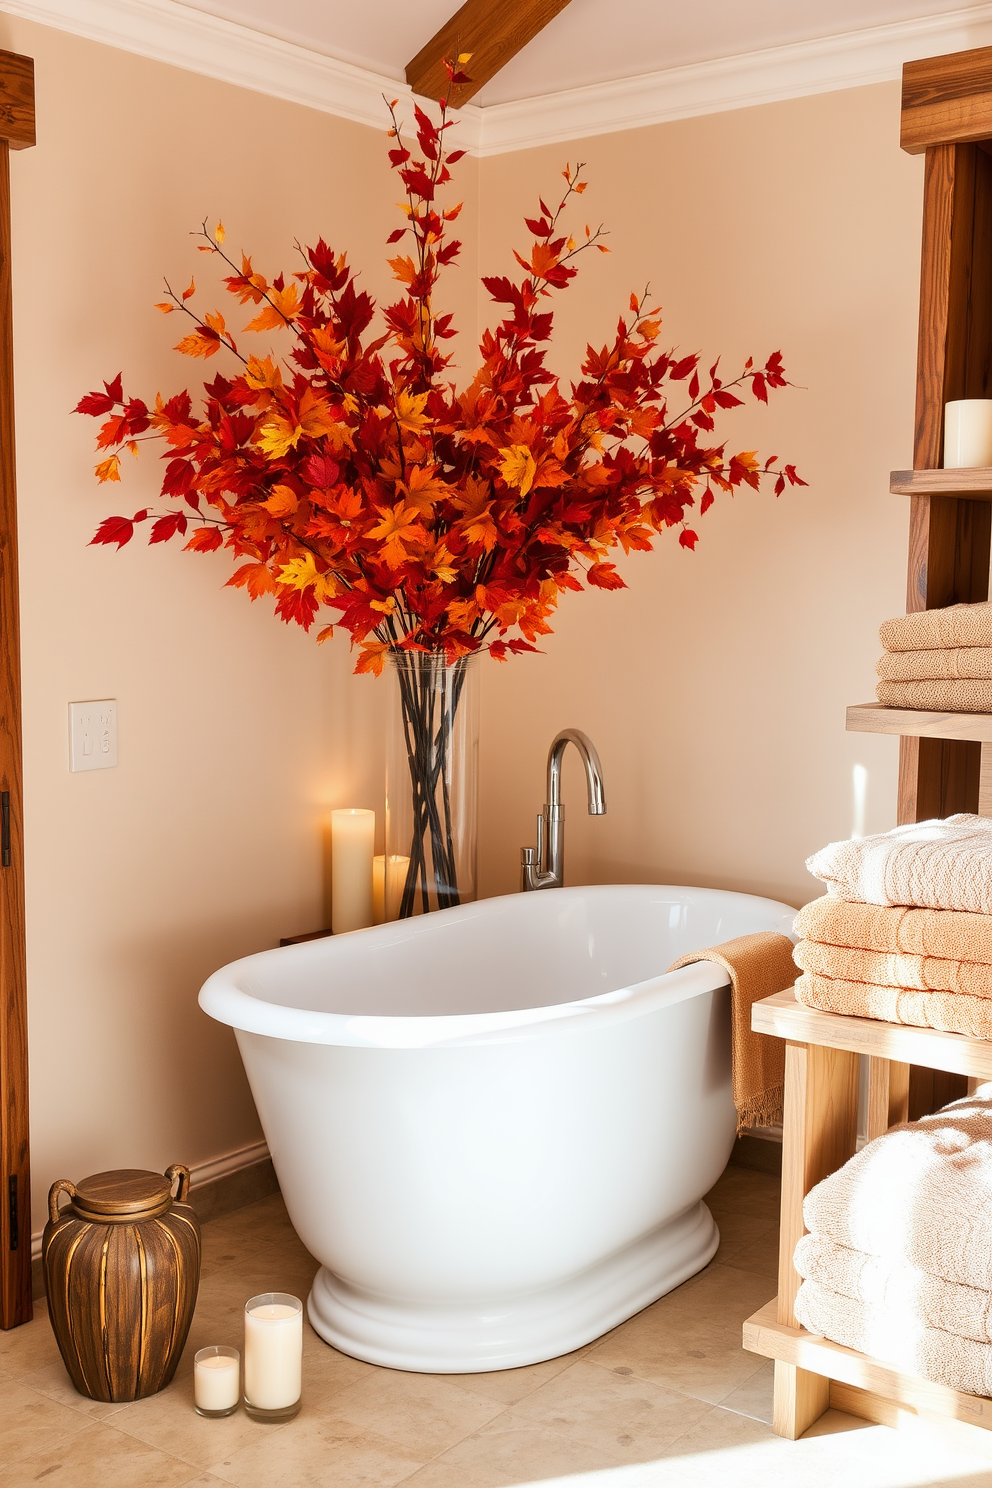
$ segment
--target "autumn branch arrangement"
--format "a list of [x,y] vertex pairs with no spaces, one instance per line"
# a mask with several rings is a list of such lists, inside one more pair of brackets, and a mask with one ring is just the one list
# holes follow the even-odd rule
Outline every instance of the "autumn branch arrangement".
[[243,333],[281,335],[283,355],[246,350],[219,312],[196,313],[193,283],[158,306],[189,324],[176,350],[205,361],[223,352],[226,368],[207,383],[198,409],[187,390],[149,404],[124,394],[121,375],[82,398],[75,411],[100,417],[98,480],[119,481],[122,455],[149,439],[163,445],[162,509],[106,518],[92,541],[123,547],[146,522],[151,544],[181,537],[194,553],[227,547],[240,564],[227,582],[255,598],[272,595],[277,615],[327,639],[339,624],[358,648],[356,671],[380,673],[388,652],[428,652],[451,661],[485,649],[496,659],[536,649],[565,590],[625,587],[610,554],[651,549],[659,533],[677,527],[683,548],[697,544],[691,513],[705,513],[717,494],[771,480],[775,494],[801,482],[794,466],[747,451],[729,455],[713,434],[717,413],[787,385],[779,352],[724,382],[716,364],[701,377],[698,357],[660,348],[661,317],[645,295],[633,295],[610,344],[587,348],[580,379],[566,388],[545,364],[554,319],[548,301],[575,278],[579,254],[607,250],[601,230],[570,233],[561,225],[587,187],[579,167],[565,169],[561,200],[524,221],[533,240],[528,253],[514,253],[518,273],[481,280],[504,317],[481,337],[479,371],[460,393],[449,378],[452,317],[434,309],[438,278],[458,257],[461,244],[449,233],[461,207],[438,204],[462,151],[444,147],[451,120],[442,101],[439,125],[416,106],[416,150],[405,144],[393,109],[389,162],[403,184],[405,221],[387,240],[406,247],[388,260],[402,293],[379,313],[342,254],[323,242],[300,250],[302,268],[270,280],[226,251],[224,229],[202,227],[200,250],[223,261],[229,294],[254,312]]

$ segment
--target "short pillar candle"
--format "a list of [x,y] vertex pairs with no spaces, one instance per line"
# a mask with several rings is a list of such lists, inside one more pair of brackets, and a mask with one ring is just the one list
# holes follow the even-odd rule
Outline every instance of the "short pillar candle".
[[362,809],[335,809],[331,814],[332,877],[331,908],[331,927],[335,934],[367,927],[373,924],[373,862],[375,827],[375,811]]
[[944,468],[992,467],[992,399],[966,399],[948,402],[945,406]]
[[289,1294],[269,1293],[252,1297],[245,1305],[245,1347],[244,1396],[246,1411],[255,1419],[266,1421],[286,1421],[296,1415],[300,1407],[302,1376],[302,1302]]
[[231,1414],[237,1407],[241,1398],[240,1357],[238,1350],[225,1346],[209,1346],[196,1352],[194,1359],[194,1403],[197,1414],[207,1417],[221,1417]]

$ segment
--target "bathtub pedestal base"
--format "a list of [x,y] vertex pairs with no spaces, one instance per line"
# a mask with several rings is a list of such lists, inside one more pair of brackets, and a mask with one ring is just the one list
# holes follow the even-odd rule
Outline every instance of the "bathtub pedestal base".
[[719,1245],[719,1232],[706,1205],[702,1202],[579,1275],[544,1290],[468,1304],[415,1305],[364,1293],[347,1285],[325,1267],[317,1273],[308,1301],[308,1317],[317,1334],[337,1349],[367,1362],[406,1371],[434,1373],[486,1372],[523,1366],[565,1354],[599,1337],[689,1278],[709,1262]]

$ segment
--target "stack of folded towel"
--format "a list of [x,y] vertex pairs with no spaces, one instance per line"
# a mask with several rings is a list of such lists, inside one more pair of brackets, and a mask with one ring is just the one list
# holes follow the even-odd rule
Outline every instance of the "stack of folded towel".
[[796,1319],[809,1331],[952,1388],[983,1396],[992,1396],[992,1084],[935,1114],[894,1129],[873,1141],[843,1167],[812,1189],[803,1204],[807,1233],[796,1248],[794,1265],[804,1279],[795,1304]]
[[802,973],[794,992],[800,1002],[819,1009],[992,1039],[992,819],[961,814],[900,827],[888,833],[829,845],[807,861],[808,870],[826,883],[829,893],[801,909],[794,928],[800,937],[793,956]]
[[992,712],[992,602],[981,602],[919,612],[885,622],[879,632],[885,652],[878,664],[877,700],[886,705],[925,710],[977,712]]

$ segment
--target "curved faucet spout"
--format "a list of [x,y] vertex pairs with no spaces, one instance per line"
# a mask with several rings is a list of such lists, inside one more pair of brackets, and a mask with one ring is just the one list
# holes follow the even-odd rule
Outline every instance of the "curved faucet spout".
[[549,751],[547,771],[547,797],[543,812],[537,817],[537,848],[522,848],[522,887],[525,891],[562,886],[563,882],[563,838],[564,808],[561,804],[561,772],[563,756],[569,743],[574,744],[581,756],[586,775],[588,812],[591,816],[605,814],[606,808],[602,768],[596,747],[584,732],[576,729],[564,729],[556,736]]

